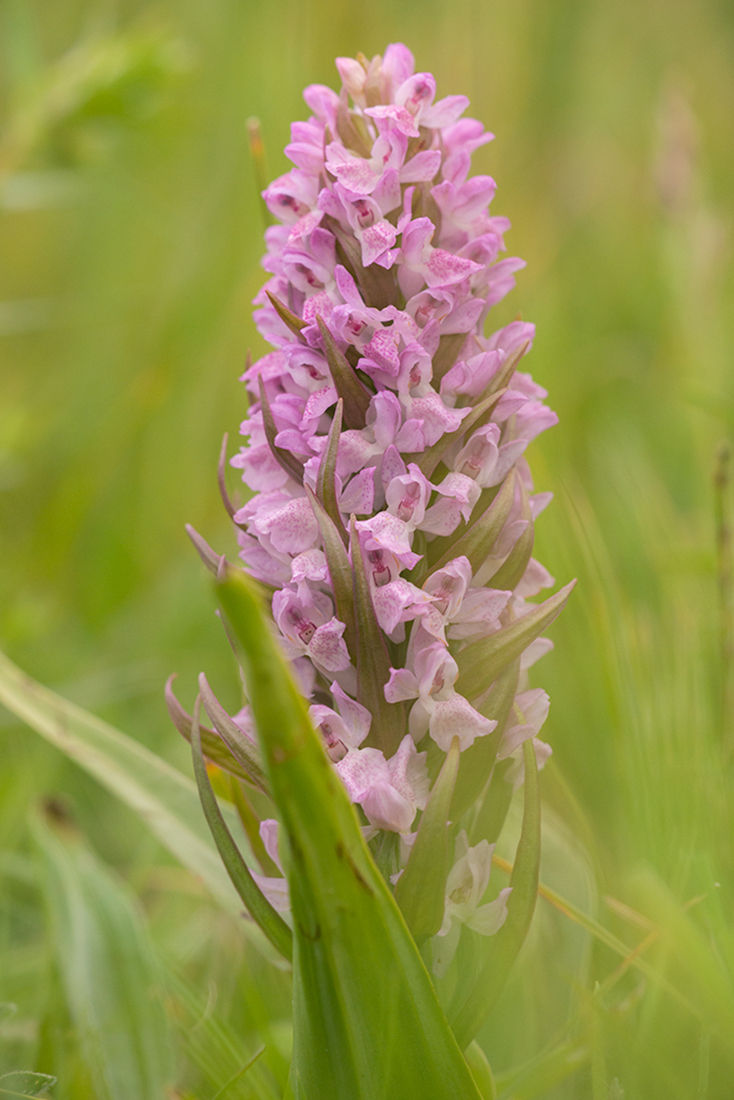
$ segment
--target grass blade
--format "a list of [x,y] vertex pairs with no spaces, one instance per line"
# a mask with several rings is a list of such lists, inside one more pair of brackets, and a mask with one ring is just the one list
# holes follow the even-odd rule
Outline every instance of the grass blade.
[[33,822],[33,833],[43,857],[43,881],[66,1000],[81,1042],[84,1058],[100,1100],[160,1100],[171,1080],[171,1038],[162,1004],[156,993],[161,981],[161,973],[147,929],[128,889],[102,864],[78,832],[66,823],[38,817]]
[[[128,736],[34,681],[0,652],[0,702],[83,768],[132,809],[147,825],[163,845],[190,871],[203,882],[216,901],[233,914],[240,915],[241,903],[228,878],[210,836],[193,781]],[[271,961],[281,961],[257,926],[246,921],[243,927],[256,946]]]

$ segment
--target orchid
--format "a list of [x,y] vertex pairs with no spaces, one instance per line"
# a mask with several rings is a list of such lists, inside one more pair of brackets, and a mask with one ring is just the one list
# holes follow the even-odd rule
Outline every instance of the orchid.
[[[453,967],[463,928],[504,946],[503,973],[520,947],[534,905],[538,847],[537,773],[551,749],[537,737],[550,707],[546,692],[528,685],[527,671],[552,645],[543,634],[563,607],[571,585],[540,603],[531,602],[555,580],[532,555],[534,522],[552,495],[535,491],[525,452],[534,438],[557,421],[542,390],[519,365],[532,347],[535,327],[518,319],[485,336],[490,310],[511,290],[522,260],[502,256],[508,220],[488,212],[497,187],[489,175],[470,176],[471,154],[492,139],[477,120],[463,117],[469,101],[459,94],[435,101],[436,80],[416,69],[409,49],[393,43],[381,58],[338,58],[341,92],[314,84],[303,93],[312,116],[293,125],[286,153],[295,166],[262,193],[276,224],[267,229],[264,267],[270,277],[254,300],[256,328],[272,349],[244,371],[250,409],[240,428],[245,443],[231,459],[251,495],[240,508],[229,501],[222,468],[219,482],[236,529],[242,569],[233,571],[198,539],[197,546],[220,578],[224,606],[244,652],[244,679],[251,707],[230,720],[207,686],[203,699],[218,733],[247,774],[253,757],[252,727],[258,730],[276,812],[259,823],[253,805],[244,820],[262,869],[249,873],[211,816],[222,855],[249,909],[255,903],[270,941],[281,946],[288,935],[284,913],[305,959],[300,891],[333,887],[308,879],[304,829],[322,843],[317,819],[299,817],[295,787],[279,787],[280,768],[306,752],[325,795],[351,804],[352,859],[382,875],[388,909],[398,903],[416,944],[428,938],[437,991]],[[525,781],[525,824],[510,885],[486,900],[495,841],[513,790]],[[456,1037],[465,1045],[476,1029],[476,988],[459,1003]],[[252,637],[259,617],[242,571],[267,595],[271,613],[267,636]],[[268,697],[254,669],[282,685],[283,699]],[[342,838],[323,858],[348,851]],[[295,680],[273,667],[290,661]]]
[[[485,698],[491,679],[476,694],[462,691],[462,665],[467,648],[527,615],[526,599],[553,581],[541,565],[522,553],[535,514],[551,494],[535,495],[524,453],[530,440],[558,420],[543,402],[546,392],[517,367],[532,345],[534,326],[517,320],[485,337],[489,309],[510,290],[521,261],[499,259],[509,221],[488,212],[497,187],[490,176],[468,177],[471,153],[492,138],[475,120],[463,118],[469,100],[453,95],[434,104],[435,79],[415,70],[411,52],[397,43],[380,59],[337,59],[344,84],[340,94],[315,85],[304,92],[313,116],[293,126],[287,153],[295,166],[264,191],[265,202],[280,224],[268,229],[265,266],[272,276],[256,299],[256,325],[274,350],[246,369],[251,411],[241,427],[249,442],[231,461],[255,496],[234,513],[245,570],[274,589],[271,608],[285,655],[311,662],[316,700],[310,713],[348,793],[374,828],[405,833],[426,800],[395,785],[394,772],[409,737],[418,746],[428,737],[445,753],[456,736],[463,752],[496,729],[499,719]],[[366,614],[376,620],[384,655],[381,682],[367,682],[359,661],[360,633],[345,615],[353,593],[342,593],[333,544],[324,535],[324,522],[339,532],[351,570],[358,555],[369,579]],[[512,710],[524,720],[507,719],[497,750],[497,762],[509,759],[539,727],[537,693],[520,690]],[[400,736],[389,738],[368,704],[381,694]],[[487,521],[505,486],[505,510]],[[519,764],[507,777],[517,783]]]

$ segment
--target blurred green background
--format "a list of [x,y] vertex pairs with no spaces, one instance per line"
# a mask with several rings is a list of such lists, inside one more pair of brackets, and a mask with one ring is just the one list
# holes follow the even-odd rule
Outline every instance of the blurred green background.
[[[598,945],[575,973],[560,970],[553,927],[535,945],[484,1041],[506,1098],[728,1100],[734,1095],[734,860],[731,762],[734,733],[731,585],[722,521],[731,509],[725,447],[734,434],[734,268],[732,258],[734,7],[724,0],[476,0],[340,3],[335,0],[0,0],[2,127],[0,143],[0,645],[30,673],[187,769],[187,754],[164,713],[162,681],[177,670],[181,699],[190,705],[201,668],[234,704],[236,677],[207,579],[182,527],[191,521],[217,549],[233,551],[233,539],[216,491],[216,460],[224,430],[233,438],[246,407],[239,377],[247,348],[261,351],[249,304],[261,282],[262,216],[247,135],[248,116],[260,117],[270,178],[284,171],[289,121],[307,116],[299,93],[308,82],[335,83],[334,55],[381,52],[389,41],[405,41],[445,94],[463,92],[498,139],[475,155],[475,168],[499,181],[493,211],[511,217],[510,251],[529,262],[514,293],[495,310],[495,328],[519,313],[539,326],[530,366],[562,422],[530,452],[537,485],[557,495],[538,525],[538,556],[562,582],[580,577],[571,604],[553,631],[556,649],[533,674],[553,698],[547,733],[555,755],[543,778],[550,812],[583,847],[595,877],[596,918],[631,946],[656,929],[649,956],[677,993],[631,968],[609,992],[603,984],[619,959]],[[169,1061],[155,1070],[176,1096],[213,1097],[261,1044],[270,1044],[261,1064],[227,1089],[226,1097],[276,1096],[287,1050],[288,983],[247,949],[237,928],[168,860],[134,817],[34,734],[0,711],[0,1000],[18,1003],[18,1013],[0,1025],[0,1072],[29,1067],[58,1075],[58,1100],[127,1094],[103,1065],[115,1052],[92,1052],[62,961],[66,947],[50,870],[56,839],[28,810],[57,793],[97,853],[72,843],[80,897],[96,913],[85,874],[129,908],[130,949],[163,994]],[[132,1000],[131,1019],[152,1009]]]

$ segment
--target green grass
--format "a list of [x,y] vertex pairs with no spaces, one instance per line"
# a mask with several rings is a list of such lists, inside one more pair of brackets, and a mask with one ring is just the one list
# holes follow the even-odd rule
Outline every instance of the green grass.
[[[610,982],[621,960],[611,947],[543,901],[521,966],[482,1036],[504,1100],[730,1100],[733,1086],[734,846],[731,752],[734,718],[724,692],[713,477],[717,445],[734,435],[731,103],[734,99],[734,20],[730,6],[710,0],[452,2],[208,1],[1,0],[0,242],[0,644],[22,667],[188,771],[187,749],[169,727],[161,692],[172,670],[188,705],[201,668],[235,700],[236,678],[204,573],[182,530],[191,521],[219,549],[233,543],[216,491],[215,466],[223,431],[235,434],[246,405],[238,376],[247,347],[260,351],[248,306],[261,281],[262,220],[247,144],[246,118],[261,118],[270,176],[282,172],[289,120],[306,115],[299,93],[307,82],[334,83],[333,56],[405,40],[445,94],[462,91],[498,139],[477,155],[475,168],[498,178],[494,209],[513,219],[509,248],[529,262],[516,291],[497,310],[497,325],[519,312],[539,326],[530,366],[562,420],[530,453],[537,484],[557,497],[538,524],[539,556],[562,583],[578,575],[579,585],[553,632],[556,648],[534,674],[553,699],[547,730],[555,752],[541,784],[553,823],[543,870],[548,883],[630,947],[656,932],[641,961]],[[68,886],[97,916],[117,890],[140,967],[163,1008],[170,1050],[158,1069],[179,1096],[211,1100],[265,1043],[266,1053],[222,1096],[276,1097],[287,1073],[289,994],[286,979],[252,952],[237,926],[164,853],[130,814],[51,747],[3,713],[0,717],[0,1002],[15,1001],[19,1012],[0,1022],[0,1073],[29,1068],[57,1076],[56,1100],[100,1096],[98,1052],[83,1027],[59,925],[62,893],[31,825],[39,802],[61,793],[88,847]],[[84,893],[90,859],[99,863],[99,893]]]

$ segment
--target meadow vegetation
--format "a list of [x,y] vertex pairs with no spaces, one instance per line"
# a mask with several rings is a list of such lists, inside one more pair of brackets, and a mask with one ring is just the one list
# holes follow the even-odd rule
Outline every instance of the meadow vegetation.
[[[475,154],[475,169],[499,180],[493,211],[510,217],[509,249],[529,264],[492,319],[498,326],[519,313],[539,330],[528,366],[562,421],[531,449],[537,487],[556,496],[537,526],[538,555],[560,582],[580,578],[538,679],[553,701],[544,735],[555,751],[541,778],[546,815],[542,900],[519,967],[481,1037],[504,1100],[729,1100],[734,1090],[734,602],[731,539],[734,418],[731,104],[734,100],[734,12],[717,0],[586,0],[372,2],[366,9],[325,0],[159,0],[2,0],[1,23],[0,262],[0,647],[31,676],[105,719],[190,775],[190,754],[167,718],[162,684],[176,670],[178,695],[190,710],[200,670],[234,708],[239,684],[207,577],[182,528],[189,521],[220,551],[236,552],[215,482],[222,432],[235,436],[246,407],[240,375],[247,349],[262,354],[249,306],[261,282],[263,213],[246,120],[260,118],[269,178],[284,172],[288,121],[307,115],[299,91],[308,82],[335,83],[333,57],[405,41],[446,92],[464,92],[498,139]],[[281,1097],[288,1067],[290,982],[243,937],[240,918],[220,906],[120,801],[8,712],[0,709],[0,1073],[29,1068],[56,1076],[55,1098],[267,1098]]]

